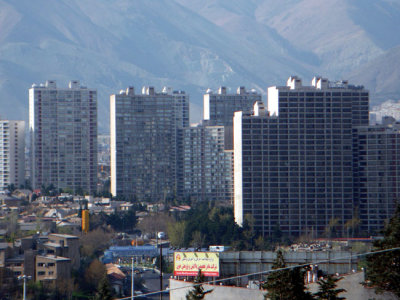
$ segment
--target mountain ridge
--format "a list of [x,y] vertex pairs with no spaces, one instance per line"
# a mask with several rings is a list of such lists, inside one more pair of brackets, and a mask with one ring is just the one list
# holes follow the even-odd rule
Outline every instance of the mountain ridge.
[[[375,20],[370,8],[365,8],[359,0],[333,0],[327,3],[315,0],[285,0],[278,4],[271,0],[235,0],[228,3],[222,0],[118,0],[38,0],[34,2],[26,0],[12,1],[0,0],[0,104],[3,108],[1,117],[27,120],[28,100],[28,90],[32,83],[40,83],[48,79],[56,79],[59,86],[66,86],[69,80],[78,79],[86,86],[98,89],[99,101],[99,132],[108,131],[108,119],[109,95],[134,84],[137,91],[144,85],[153,85],[159,91],[164,85],[185,91],[191,95],[191,115],[193,122],[201,118],[202,95],[207,88],[215,89],[222,84],[235,91],[237,86],[243,85],[250,89],[254,88],[265,95],[267,86],[282,85],[290,75],[298,75],[306,81],[316,74],[333,79],[341,79],[347,76],[371,89],[374,94],[387,90],[394,98],[400,91],[395,86],[396,78],[400,78],[396,71],[397,65],[389,62],[398,57],[396,47],[400,39],[388,40],[393,33],[400,17],[400,6],[397,1],[380,0],[374,2],[380,10]],[[389,85],[381,80],[373,81],[373,74],[383,63],[388,69],[385,74],[395,74]],[[380,32],[365,25],[365,13],[371,24],[385,23],[388,28],[384,36],[377,37]],[[353,40],[344,37],[352,36]],[[364,78],[365,83],[358,81]]]

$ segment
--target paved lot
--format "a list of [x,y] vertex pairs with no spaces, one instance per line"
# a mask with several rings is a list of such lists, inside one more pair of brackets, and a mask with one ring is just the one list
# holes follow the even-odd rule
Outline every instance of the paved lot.
[[[141,275],[145,281],[145,285],[146,289],[142,291],[144,294],[156,291],[159,291],[160,287],[159,274],[156,270],[153,274],[153,270],[145,270]],[[163,279],[163,289],[165,290],[168,285],[171,274],[164,274]],[[149,299],[155,300],[160,298],[159,294],[157,295],[150,295],[146,296],[148,300]],[[161,299],[165,300],[169,299],[169,294],[165,294]]]

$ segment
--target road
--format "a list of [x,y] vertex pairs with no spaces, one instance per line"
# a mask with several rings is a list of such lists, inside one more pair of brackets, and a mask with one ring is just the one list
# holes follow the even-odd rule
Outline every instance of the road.
[[[144,270],[144,271],[141,275],[145,281],[144,286],[145,284],[146,290],[142,290],[144,294],[160,290],[160,282],[158,270],[153,273],[153,270],[149,269],[151,270]],[[171,275],[172,274],[164,274],[163,279],[163,290],[165,290],[169,283],[169,279]],[[157,295],[151,295],[147,296],[147,299],[157,300],[160,299],[159,294]],[[169,299],[169,294],[165,294],[161,299],[165,300]]]

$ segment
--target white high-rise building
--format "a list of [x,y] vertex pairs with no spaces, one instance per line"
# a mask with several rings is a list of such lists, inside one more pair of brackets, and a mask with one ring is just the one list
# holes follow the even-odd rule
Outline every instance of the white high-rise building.
[[31,139],[31,179],[33,188],[47,187],[51,185],[58,189],[69,190],[75,193],[87,192],[92,193],[96,191],[97,181],[97,90],[89,89],[80,85],[79,81],[71,81],[68,88],[57,88],[55,81],[48,81],[44,84],[33,85],[29,92],[29,127]]
[[6,190],[8,186],[13,184],[16,188],[25,183],[25,122],[23,121],[0,120],[0,190]]

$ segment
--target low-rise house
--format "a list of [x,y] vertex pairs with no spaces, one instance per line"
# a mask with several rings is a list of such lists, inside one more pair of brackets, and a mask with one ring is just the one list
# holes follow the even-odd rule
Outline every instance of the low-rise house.
[[24,199],[15,197],[15,196],[4,195],[0,195],[0,204],[4,204],[8,206],[9,207],[18,207],[26,200]]
[[52,208],[44,214],[44,217],[50,218],[61,219],[62,219],[69,213],[62,209],[60,209]]
[[16,277],[21,275],[24,274],[24,265],[25,261],[24,259],[24,255],[18,255],[11,258],[7,258],[5,261],[5,267],[13,272],[14,276],[16,276]]
[[117,295],[121,295],[123,291],[124,282],[126,278],[126,275],[115,265],[111,263],[105,265],[108,279],[109,279],[110,284],[114,290]]
[[27,189],[17,189],[11,194],[18,198],[22,199],[26,201],[31,201],[32,195],[32,191],[31,191]]
[[69,258],[52,255],[47,255],[43,256],[41,255],[37,255],[35,260],[36,262],[35,266],[36,268],[35,277],[35,281],[38,281],[49,284],[53,284],[58,279],[63,279],[63,280],[71,278],[71,261]]

